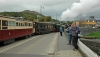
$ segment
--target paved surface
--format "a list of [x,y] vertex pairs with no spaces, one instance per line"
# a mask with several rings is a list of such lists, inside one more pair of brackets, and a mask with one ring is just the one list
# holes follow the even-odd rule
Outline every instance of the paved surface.
[[0,57],[48,57],[45,55],[38,55],[26,54],[0,54]]
[[17,41],[8,45],[7,45],[0,47],[0,57],[52,57],[55,55],[48,55],[49,50],[50,51],[53,41],[55,38],[56,37],[58,37],[58,33],[51,33],[49,34],[39,35],[35,36],[25,39]]
[[77,49],[77,51],[73,51],[73,46],[71,45],[67,45],[68,41],[68,40],[65,34],[67,33],[63,33],[63,36],[60,36],[60,33],[58,37],[59,37],[58,39],[57,50],[56,57],[83,57]]

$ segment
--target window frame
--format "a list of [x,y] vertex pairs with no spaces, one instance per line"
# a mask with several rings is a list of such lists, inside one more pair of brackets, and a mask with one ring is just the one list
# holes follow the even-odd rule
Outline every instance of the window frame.
[[0,21],[0,29],[1,31],[2,24],[1,23],[1,19]]
[[8,20],[3,20],[1,21],[2,23],[2,29],[8,29]]

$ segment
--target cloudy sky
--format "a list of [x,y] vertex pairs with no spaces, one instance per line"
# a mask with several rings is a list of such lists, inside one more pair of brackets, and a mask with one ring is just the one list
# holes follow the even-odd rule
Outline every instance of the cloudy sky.
[[[47,16],[52,16],[52,18],[56,19],[57,16],[57,19],[68,20],[72,20],[79,19],[83,17],[83,12],[86,19],[87,18],[92,15],[95,16],[96,19],[99,19],[100,17],[99,18],[100,14],[100,1],[98,0],[87,0],[89,1],[85,0],[0,0],[0,12],[9,11],[15,11],[19,12],[21,11],[28,10],[40,12],[40,6],[44,7],[44,9],[42,8],[41,7],[42,11],[41,13]],[[91,1],[93,2],[90,2]],[[85,8],[87,9],[84,9]]]

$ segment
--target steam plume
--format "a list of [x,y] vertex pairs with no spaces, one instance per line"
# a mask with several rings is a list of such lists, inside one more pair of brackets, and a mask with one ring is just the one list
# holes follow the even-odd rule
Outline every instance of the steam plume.
[[100,7],[100,0],[80,0],[80,3],[76,3],[76,2],[72,4],[72,7],[71,8],[66,10],[67,11],[62,12],[61,19],[64,20],[67,18],[73,18],[80,14],[84,13],[82,12],[86,12],[86,13],[94,9],[95,8]]

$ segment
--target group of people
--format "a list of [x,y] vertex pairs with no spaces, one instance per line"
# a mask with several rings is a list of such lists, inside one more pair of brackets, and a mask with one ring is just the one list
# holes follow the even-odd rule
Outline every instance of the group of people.
[[[74,51],[78,49],[78,44],[77,46],[78,39],[78,35],[80,32],[80,30],[78,26],[74,23],[70,25],[69,25],[67,29],[68,37],[68,41],[69,41],[68,45],[72,44],[74,47],[73,51],[74,49]],[[62,27],[60,27],[59,31],[60,29],[60,34],[62,37],[62,30],[63,32]]]
[[70,25],[69,26],[67,29],[68,37],[68,41],[69,41],[68,45],[71,44],[74,46],[74,50],[73,48],[74,51],[78,49],[78,44],[77,46],[78,39],[78,35],[80,32],[80,30],[77,24],[74,23]]

